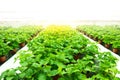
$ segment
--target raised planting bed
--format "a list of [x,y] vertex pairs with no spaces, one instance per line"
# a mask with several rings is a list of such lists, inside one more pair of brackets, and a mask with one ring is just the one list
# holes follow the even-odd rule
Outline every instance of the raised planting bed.
[[120,26],[118,25],[108,25],[104,26],[90,25],[80,25],[82,26],[78,26],[77,29],[79,31],[83,33],[87,36],[101,44],[115,53],[118,53],[116,54],[120,55],[120,40],[119,42],[120,36]]
[[0,79],[7,80],[37,80],[35,79],[40,80],[119,80],[120,78],[116,76],[119,72],[116,67],[118,59],[115,57],[109,52],[100,52],[96,44],[91,42],[81,34],[75,30],[74,30],[69,26],[59,26],[53,25],[48,27],[44,30],[35,38],[27,44],[28,49],[27,51],[25,50],[20,51],[18,56],[16,59],[17,61],[20,60],[20,66],[10,69],[6,71],[1,74]]
[[30,40],[31,36],[32,38],[35,37],[38,33],[38,31],[39,33],[41,29],[42,31],[42,27],[40,26],[21,26],[17,28],[9,27],[0,27],[0,35],[1,33],[0,38],[0,65],[4,63],[6,61],[12,56],[20,49],[26,45]]

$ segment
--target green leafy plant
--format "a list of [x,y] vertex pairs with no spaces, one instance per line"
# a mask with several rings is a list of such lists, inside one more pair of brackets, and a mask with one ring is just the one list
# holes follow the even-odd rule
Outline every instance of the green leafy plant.
[[[38,26],[32,25],[34,26],[29,25],[27,26],[22,26],[13,28],[15,27],[10,27],[4,26],[6,27],[0,27],[0,34],[1,32],[0,39],[0,56],[2,56],[1,60],[0,58],[1,62],[6,62],[4,61],[6,60],[3,61],[3,57],[5,59],[6,55],[8,60],[12,55],[10,55],[16,53],[18,49],[19,49],[25,46],[25,44],[29,42],[30,41],[29,38],[31,38],[32,35],[36,35],[35,36],[42,30],[42,26]],[[21,46],[21,43],[25,43],[23,44]],[[7,53],[12,53],[10,54]]]
[[118,48],[119,50],[120,46],[120,42],[118,41],[113,41],[112,44],[113,49],[114,48]]
[[10,47],[6,44],[8,43],[4,43],[3,40],[0,40],[0,56],[5,56],[9,53]]
[[106,35],[104,35],[103,38],[103,42],[106,44],[111,44],[114,39],[114,36]]
[[[5,73],[4,71],[0,78],[2,80],[2,77],[5,77],[4,79],[7,80],[19,80],[20,79],[18,74],[16,72],[18,71],[15,69],[9,69],[11,70],[7,70]],[[6,77],[6,76],[7,76],[8,77]]]
[[[117,80],[116,74],[119,72],[116,68],[116,61],[117,59],[109,52],[99,52],[98,48],[95,43],[92,43],[87,39],[80,34],[75,30],[74,31],[71,27],[65,26],[57,26],[53,25],[49,27],[48,27],[44,30],[35,38],[30,42],[28,44],[28,50],[26,51],[21,51],[16,59],[20,60],[20,66],[14,69],[3,72],[1,76],[0,75],[1,79],[6,79],[10,77],[12,78],[10,79],[16,79],[18,78],[22,80],[31,80],[29,79],[36,80],[36,79],[41,80],[84,80],[82,79],[89,80]],[[10,74],[12,75],[7,74],[7,72],[12,73],[13,71],[14,75]]]

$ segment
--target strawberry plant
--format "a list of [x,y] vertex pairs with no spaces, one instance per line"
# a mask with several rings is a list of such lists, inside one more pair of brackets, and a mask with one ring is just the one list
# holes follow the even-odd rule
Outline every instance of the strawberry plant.
[[112,44],[113,44],[112,47],[114,48],[118,48],[119,50],[120,46],[120,42],[118,41],[113,41]]
[[21,26],[16,28],[10,27],[0,27],[0,34],[1,32],[0,39],[0,44],[1,42],[0,46],[1,48],[0,49],[0,53],[1,51],[0,56],[6,55],[5,56],[7,55],[7,58],[11,57],[13,55],[7,53],[12,53],[13,54],[17,52],[17,50],[25,46],[26,43],[30,41],[29,38],[31,38],[32,35],[35,35],[36,36],[39,31],[43,29],[42,28],[41,26],[25,26],[23,27]]
[[119,33],[120,34],[119,26],[120,27],[119,25],[108,25],[102,26],[88,25],[82,25],[84,26],[79,26],[78,25],[77,30],[81,30],[86,32],[87,34],[88,32],[88,35],[96,36],[94,37],[97,38],[96,41],[98,38],[98,42],[106,47],[106,48],[111,49],[111,44],[112,46],[112,48],[120,48],[119,41],[120,37]]
[[2,41],[4,40],[0,40],[0,56],[6,56],[9,52],[10,48],[7,44]]
[[118,72],[118,70],[116,68],[116,63],[117,59],[109,52],[99,52],[98,48],[95,43],[92,43],[82,35],[80,34],[75,30],[68,26],[61,26],[51,25],[41,32],[38,36],[28,43],[28,50],[26,51],[20,51],[20,53],[17,59],[20,60],[20,64],[21,66],[16,67],[18,68],[8,70],[2,73],[2,74],[0,77],[0,79],[5,79],[10,80],[8,79],[12,79],[31,80],[29,79],[35,80],[37,79],[40,80],[84,80],[82,79],[89,80],[118,80],[120,79],[116,77],[116,75]]

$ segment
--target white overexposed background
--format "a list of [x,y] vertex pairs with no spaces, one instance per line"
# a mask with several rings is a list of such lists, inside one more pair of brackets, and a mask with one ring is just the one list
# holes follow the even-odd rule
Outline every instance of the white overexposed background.
[[30,21],[34,23],[34,22],[38,22],[39,23],[40,21],[44,23],[45,22],[47,21],[47,23],[58,23],[62,22],[63,23],[72,21],[87,20],[120,20],[120,0],[0,0],[0,21]]

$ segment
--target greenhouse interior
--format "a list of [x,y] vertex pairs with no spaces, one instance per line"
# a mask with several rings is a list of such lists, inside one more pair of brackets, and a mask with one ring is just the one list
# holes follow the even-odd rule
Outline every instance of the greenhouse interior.
[[120,1],[118,0],[61,0],[1,0],[0,3],[0,80],[120,80],[120,11],[119,6]]

